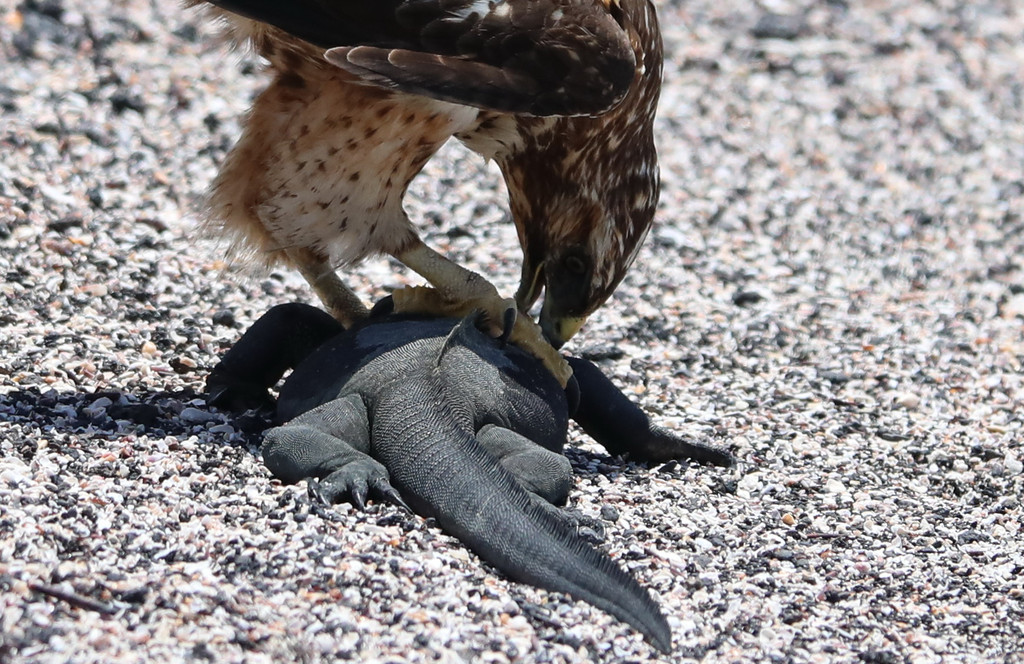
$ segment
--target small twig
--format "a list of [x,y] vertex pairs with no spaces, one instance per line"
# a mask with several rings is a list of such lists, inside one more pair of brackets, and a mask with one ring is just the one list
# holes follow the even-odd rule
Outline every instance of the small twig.
[[97,612],[102,614],[109,615],[116,613],[116,609],[108,603],[77,594],[73,592],[62,589],[56,586],[44,584],[36,582],[29,582],[28,586],[32,590],[64,601],[76,607]]

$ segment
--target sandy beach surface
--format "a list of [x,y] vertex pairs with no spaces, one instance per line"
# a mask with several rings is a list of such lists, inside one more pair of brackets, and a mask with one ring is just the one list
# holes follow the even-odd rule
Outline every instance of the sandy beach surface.
[[[4,0],[0,5],[0,508],[0,660],[13,663],[99,662],[864,662],[870,664],[1021,661],[1024,638],[1024,536],[1021,532],[1024,445],[1024,6],[1016,0],[714,1],[660,2],[668,62],[658,126],[663,186],[658,222],[619,292],[566,349],[593,359],[661,423],[695,439],[730,446],[740,463],[729,471],[676,462],[649,466],[612,457],[574,428],[568,455],[577,473],[571,506],[605,523],[604,549],[657,595],[673,627],[675,652],[663,658],[627,627],[585,603],[508,581],[431,523],[388,506],[318,508],[303,488],[273,482],[257,455],[263,419],[207,409],[201,394],[206,373],[249,324],[276,303],[313,300],[302,278],[286,270],[257,274],[224,263],[222,247],[198,231],[202,197],[239,130],[239,118],[266,80],[255,58],[225,50],[211,27],[173,2],[134,0]],[[405,203],[427,242],[513,292],[521,259],[498,170],[454,143],[428,164]],[[347,275],[368,301],[418,280],[395,262],[377,259]]]

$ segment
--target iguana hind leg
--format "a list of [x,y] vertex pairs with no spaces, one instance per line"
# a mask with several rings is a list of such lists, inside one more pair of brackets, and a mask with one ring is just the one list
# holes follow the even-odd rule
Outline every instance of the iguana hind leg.
[[597,545],[604,541],[604,526],[599,520],[589,517],[575,509],[565,508],[573,483],[572,466],[564,456],[544,447],[514,431],[495,425],[485,425],[477,434],[477,441],[495,457],[503,467],[511,473],[532,498],[535,505],[563,523],[593,545]]
[[488,423],[476,435],[478,443],[496,457],[501,465],[512,474],[527,491],[553,505],[564,506],[573,483],[571,465],[565,457],[549,450],[512,430]]
[[698,441],[690,441],[667,429],[652,424],[647,414],[616,387],[596,366],[583,358],[568,358],[579,388],[579,404],[572,417],[592,438],[613,454],[628,454],[631,458],[642,461],[661,462],[673,459],[691,459],[699,462],[728,467],[734,462],[732,456],[727,450]]
[[310,491],[317,498],[327,504],[348,500],[363,510],[367,497],[373,497],[407,508],[399,494],[391,485],[388,470],[369,455],[369,426],[365,406],[361,398],[355,395],[349,395],[326,403],[281,426],[269,430],[265,433],[262,454],[266,465],[276,477],[286,483],[296,483],[303,479],[319,480],[310,484]]

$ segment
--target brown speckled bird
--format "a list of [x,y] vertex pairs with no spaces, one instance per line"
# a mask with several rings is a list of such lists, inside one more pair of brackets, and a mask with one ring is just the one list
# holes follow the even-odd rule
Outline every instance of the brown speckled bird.
[[376,253],[390,254],[426,279],[437,290],[413,289],[396,293],[396,305],[412,311],[428,302],[452,313],[483,305],[492,313],[505,306],[489,282],[429,249],[418,237],[401,204],[408,185],[429,158],[452,136],[499,166],[507,182],[512,215],[523,250],[522,280],[515,301],[524,312],[546,291],[539,322],[546,338],[558,347],[610,296],[626,272],[651,224],[658,197],[659,177],[652,128],[661,82],[662,48],[655,10],[646,0],[209,0],[189,0],[192,5],[208,4],[236,42],[248,42],[268,63],[274,80],[256,99],[240,139],[224,163],[210,195],[211,217],[270,262],[284,261],[297,267],[327,306],[345,324],[366,314],[363,304],[334,271]]

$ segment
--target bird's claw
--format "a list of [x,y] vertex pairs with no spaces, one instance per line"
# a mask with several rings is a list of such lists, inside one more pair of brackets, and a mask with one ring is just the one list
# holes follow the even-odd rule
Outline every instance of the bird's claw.
[[519,316],[514,300],[500,297],[493,286],[488,285],[478,293],[471,293],[468,298],[446,297],[440,290],[429,287],[408,287],[396,290],[392,295],[395,313],[407,313],[457,317],[463,317],[476,310],[481,311],[489,333],[503,343],[510,342],[522,348],[540,360],[564,388],[572,374],[572,370],[565,359],[545,338],[539,326],[529,316]]
[[515,324],[518,318],[518,310],[516,306],[511,306],[505,310],[504,314],[502,331],[498,338],[500,346],[503,347],[507,344],[514,330]]

